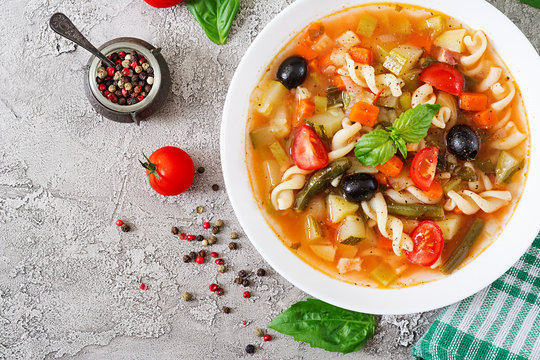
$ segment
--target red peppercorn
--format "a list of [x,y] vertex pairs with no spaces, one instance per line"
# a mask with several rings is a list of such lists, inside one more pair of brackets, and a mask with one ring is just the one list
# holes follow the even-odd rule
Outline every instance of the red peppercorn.
[[123,221],[119,219],[119,220],[116,221],[116,225],[118,226],[122,226],[123,225]]
[[220,288],[216,290],[216,295],[218,296],[222,296],[224,294],[223,289]]
[[192,234],[188,235],[187,234],[186,239],[189,241],[193,240],[195,239],[195,235],[190,235]]
[[137,95],[137,98],[139,102],[143,100],[144,98],[144,96],[143,95],[139,95],[138,97]]
[[199,256],[195,258],[195,262],[198,264],[200,264],[204,263],[204,258],[201,256]]
[[135,61],[133,61],[130,66],[133,68],[135,68],[137,66],[137,62]]
[[143,283],[141,283],[140,288],[142,290],[147,290],[147,285]]
[[141,65],[145,62],[146,62],[146,59],[145,58],[141,58],[141,60],[140,58],[138,62],[140,66]]
[[113,98],[110,100],[114,103],[117,103],[118,102],[118,98],[113,94]]
[[118,55],[121,59],[124,59],[126,54],[124,51],[120,51],[119,50]]
[[266,343],[266,341],[270,341],[272,339],[271,335],[267,334],[265,335],[264,335],[263,339]]
[[119,58],[118,61],[117,59],[115,63],[117,64],[121,64],[122,62],[121,58],[120,60]]
[[249,299],[251,295],[249,291],[245,291],[243,294],[243,297],[247,299],[248,297]]
[[103,93],[104,96],[106,97],[111,93],[107,90],[105,90]]
[[185,240],[187,236],[186,234],[182,232],[183,233],[180,233],[179,237],[181,240]]
[[200,250],[198,254],[200,255],[198,256],[206,257],[207,255],[206,251],[204,250]]
[[115,73],[115,68],[111,66],[112,67],[108,67],[107,70],[107,72],[110,77],[113,77]]
[[127,97],[128,93],[126,89],[122,89],[121,91],[123,96],[126,97]]
[[213,258],[217,258],[218,257],[218,253],[216,252],[211,252],[210,254]]
[[112,55],[110,55],[106,57],[109,59],[112,59]]
[[129,68],[123,68],[122,71],[122,75],[125,76],[129,76],[130,72]]
[[218,291],[218,285],[214,283],[210,284],[209,287],[210,291],[215,292],[217,289]]
[[222,265],[224,262],[224,260],[222,259],[216,259],[215,262],[217,265]]
[[244,326],[245,324],[246,326],[247,322],[245,320],[242,322]]
[[114,95],[113,93],[109,93],[107,96],[108,99],[111,100],[113,99]]
[[203,224],[203,228],[206,229],[208,229],[210,227],[210,223],[208,222],[204,222]]
[[98,89],[99,91],[103,91],[107,89],[106,85],[102,83],[103,84],[99,84]]

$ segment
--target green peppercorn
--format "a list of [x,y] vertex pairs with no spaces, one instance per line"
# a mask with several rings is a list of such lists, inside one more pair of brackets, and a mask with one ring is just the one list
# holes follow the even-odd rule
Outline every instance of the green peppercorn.
[[129,60],[124,59],[121,64],[124,68],[129,68],[130,64]]
[[265,331],[264,330],[260,328],[256,328],[255,331],[255,335],[259,337],[263,337],[265,335]]
[[220,227],[224,225],[224,221],[220,219],[216,221],[215,225]]
[[143,69],[142,68],[141,66],[136,66],[135,69],[134,69],[137,74],[141,73]]
[[225,265],[221,265],[218,267],[218,271],[221,273],[222,273],[226,272],[226,268]]
[[230,238],[232,239],[236,239],[238,238],[238,234],[235,232],[231,232],[230,234]]
[[149,66],[150,68],[150,64],[147,62],[146,62],[142,64],[143,71],[144,69],[145,71],[148,70]]
[[129,82],[128,82],[124,84],[124,88],[128,91],[131,91],[133,87],[131,83]]
[[204,211],[204,207],[202,206],[197,206],[196,208],[196,212],[199,214],[203,213]]
[[186,301],[187,302],[192,300],[193,298],[192,294],[188,292],[184,292],[183,294],[182,292],[182,297],[183,301]]
[[114,93],[116,91],[116,87],[115,85],[111,85],[108,87],[108,90],[110,93]]
[[217,238],[213,235],[209,237],[208,242],[211,245],[215,244],[217,242]]
[[113,80],[117,81],[121,79],[122,75],[120,72],[116,72],[113,77]]
[[104,67],[103,69],[102,67],[100,68],[99,68],[97,72],[97,76],[102,79],[104,79],[108,74]]

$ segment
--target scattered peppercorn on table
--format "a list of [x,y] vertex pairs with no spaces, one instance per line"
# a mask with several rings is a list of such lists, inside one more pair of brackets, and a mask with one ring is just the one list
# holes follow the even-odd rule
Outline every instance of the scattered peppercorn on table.
[[[217,46],[209,40],[183,4],[169,9],[153,9],[141,0],[127,2],[18,0],[5,3],[0,22],[3,38],[3,57],[10,70],[0,86],[0,185],[0,315],[0,359],[44,359],[49,356],[76,359],[206,359],[217,357],[231,359],[252,355],[259,359],[330,359],[337,355],[299,343],[266,327],[270,320],[294,303],[307,296],[274,272],[253,248],[236,221],[223,186],[219,156],[219,130],[221,111],[231,77],[244,51],[264,25],[292,1],[243,1],[226,46]],[[47,25],[49,15],[57,11],[65,12],[96,46],[118,36],[139,37],[162,49],[171,71],[173,92],[161,110],[139,126],[107,121],[96,113],[86,99],[82,81],[88,54],[50,31]],[[410,359],[411,345],[425,332],[439,311],[429,313],[381,317],[375,335],[363,350],[339,358],[350,359]],[[146,153],[167,145],[179,146],[190,154],[197,169],[192,187],[180,196],[165,198],[152,190],[138,161]],[[135,72],[142,84],[128,81],[120,85],[100,83],[104,96],[117,103],[140,101],[152,88],[151,71],[141,58],[137,64],[123,64],[127,54],[119,54],[119,69],[101,69],[104,78],[110,75],[120,80]],[[491,1],[519,25],[535,46],[540,49],[540,35],[537,30],[538,11],[515,0]]]

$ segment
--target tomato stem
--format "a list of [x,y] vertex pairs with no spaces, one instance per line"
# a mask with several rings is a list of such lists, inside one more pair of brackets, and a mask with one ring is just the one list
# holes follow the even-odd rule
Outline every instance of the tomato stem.
[[149,176],[153,174],[157,179],[159,184],[160,180],[160,177],[158,171],[157,173],[157,168],[156,164],[152,163],[148,157],[144,153],[142,153],[147,162],[143,162],[139,160],[140,164],[147,170],[151,172],[147,174]]

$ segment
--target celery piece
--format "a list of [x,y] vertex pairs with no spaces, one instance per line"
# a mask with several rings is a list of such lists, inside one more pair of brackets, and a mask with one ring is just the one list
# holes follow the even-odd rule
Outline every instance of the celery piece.
[[389,54],[389,50],[380,45],[376,45],[375,54],[377,58],[378,62],[382,63],[388,55]]
[[509,153],[505,151],[501,151],[498,158],[496,168],[496,183],[500,185],[509,181],[514,174],[514,173],[518,171],[521,166],[522,168],[523,161],[518,160]]
[[290,165],[289,158],[286,153],[281,144],[277,141],[274,141],[269,147],[271,152],[274,157],[278,162],[281,167],[289,166]]
[[271,159],[269,160],[265,160],[264,163],[265,177],[267,178],[268,184],[267,184],[269,188],[272,188],[278,185],[281,181],[281,174],[280,167],[277,161]]
[[315,113],[317,114],[321,114],[326,112],[327,108],[327,99],[326,97],[316,96],[314,97],[315,109]]
[[398,17],[391,23],[391,27],[393,31],[394,34],[399,35],[408,35],[412,33],[412,27],[410,22],[407,18],[403,17]]
[[463,39],[467,32],[465,29],[457,29],[453,30],[449,30],[443,33],[437,37],[434,41],[434,45],[438,46],[457,53],[462,53],[465,49],[465,47]]
[[377,19],[369,15],[365,14],[360,17],[359,22],[357,28],[357,33],[359,34],[367,37],[371,37],[373,34],[377,25]]
[[443,32],[446,26],[446,22],[444,18],[441,16],[436,16],[434,17],[428,18],[422,22],[420,26],[420,30],[428,30],[430,33],[432,37],[438,36],[439,34]]
[[411,108],[411,102],[412,98],[411,93],[412,92],[406,91],[402,93],[402,94],[399,98],[399,102],[402,110],[407,110]]
[[417,47],[409,45],[401,45],[393,49],[392,49],[384,61],[383,66],[397,76],[399,76],[406,72],[410,69],[416,64],[423,52],[423,50]]
[[310,242],[316,240],[323,238],[323,235],[319,225],[317,221],[312,215],[308,215],[306,218],[307,226],[306,225],[307,233],[307,237]]
[[370,276],[382,286],[386,287],[395,280],[397,276],[394,270],[386,263],[382,262],[375,268],[370,272]]
[[256,109],[260,114],[267,116],[271,114],[273,110],[275,105],[281,102],[284,96],[288,93],[288,89],[281,83],[273,80],[263,85],[262,90],[263,93],[257,104]]
[[255,148],[259,148],[261,147],[270,145],[271,143],[275,141],[275,139],[271,132],[270,132],[268,128],[257,128],[259,129],[252,130],[249,134],[252,143]]

